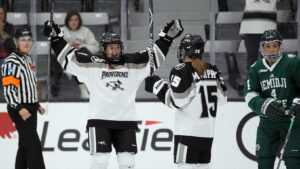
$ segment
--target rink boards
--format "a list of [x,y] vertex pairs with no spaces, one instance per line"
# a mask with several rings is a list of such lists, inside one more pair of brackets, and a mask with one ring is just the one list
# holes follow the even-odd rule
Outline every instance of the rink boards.
[[[88,103],[51,103],[49,106],[49,113],[43,116],[39,116],[38,125],[38,132],[43,144],[43,153],[47,169],[90,169],[90,157],[87,142],[86,123]],[[219,108],[217,119],[215,138],[213,145],[212,158],[212,169],[247,169],[256,168],[256,163],[254,157],[255,148],[256,130],[258,123],[258,117],[254,115],[244,102],[230,102]],[[157,102],[140,102],[136,104],[137,116],[140,131],[137,134],[138,153],[136,157],[136,169],[175,169],[176,167],[173,163],[173,144],[174,110],[168,108],[162,104]],[[14,160],[18,142],[18,136],[13,125],[2,121],[7,116],[5,104],[0,104],[0,169],[14,169]],[[111,155],[109,169],[118,169],[114,151]],[[285,169],[282,165],[281,169]]]

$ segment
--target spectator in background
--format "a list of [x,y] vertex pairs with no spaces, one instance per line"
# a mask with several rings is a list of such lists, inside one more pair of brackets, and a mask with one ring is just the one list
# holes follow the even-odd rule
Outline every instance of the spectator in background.
[[265,30],[276,29],[277,29],[277,12],[276,14],[277,9],[276,4],[278,0],[246,0],[246,1],[243,18],[240,28],[240,34],[242,38],[245,42],[245,46],[247,54],[247,68],[248,68],[258,59],[259,55],[259,44],[261,36]]
[[[12,37],[14,33],[14,29],[13,25],[7,22],[6,21],[6,11],[4,7],[2,6],[0,6],[0,69],[4,62],[6,57],[13,51],[15,47],[13,42]],[[2,79],[2,74],[0,70],[0,79]],[[4,98],[4,96],[2,94],[3,92],[1,92],[1,93],[1,97],[0,98]],[[2,81],[0,81],[0,86],[2,83]],[[2,88],[0,88],[1,91],[2,91]]]
[[76,11],[72,11],[67,14],[67,15],[65,19],[65,26],[61,28],[64,32],[64,37],[66,41],[72,45],[72,47],[76,48],[78,51],[82,51],[87,52],[91,54],[96,54],[99,50],[99,45],[95,38],[95,37],[92,31],[88,28],[82,25],[82,20],[80,14]]
[[2,6],[0,6],[0,67],[4,62],[5,58],[14,50],[14,46],[12,38],[14,32],[14,28],[13,25],[7,22],[6,21],[6,11],[4,7]]
[[[91,55],[95,54],[100,51],[99,50],[99,43],[97,42],[93,33],[90,29],[82,25],[82,20],[80,15],[79,12],[75,11],[69,11],[65,19],[65,26],[61,28],[64,33],[64,38],[69,44],[80,52],[82,52],[87,53]],[[54,80],[52,81],[54,82],[51,86],[52,96],[57,96],[60,87],[59,86],[59,79],[62,73],[62,69],[55,69],[56,71],[53,75]],[[85,85],[84,84],[79,82],[77,78],[76,79],[76,80],[79,85],[80,90],[81,94],[81,98],[89,98],[89,94],[87,89]],[[59,64],[58,66],[54,66],[56,67],[60,67]],[[56,62],[53,64],[57,64]]]

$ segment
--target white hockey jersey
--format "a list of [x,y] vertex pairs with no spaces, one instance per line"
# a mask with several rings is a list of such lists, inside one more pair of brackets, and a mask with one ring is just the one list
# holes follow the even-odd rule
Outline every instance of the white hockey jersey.
[[[147,50],[140,52],[129,54],[122,54],[125,63],[121,65],[117,65],[114,69],[109,68],[109,64],[105,60],[95,56],[87,56],[87,54],[79,52],[70,46],[64,39],[61,38],[53,44],[53,48],[58,57],[57,58],[58,61],[66,71],[78,77],[79,80],[85,83],[90,93],[90,97],[88,115],[88,120],[123,121],[136,121],[135,102],[136,93],[140,84],[146,76],[150,74],[150,61]],[[171,44],[171,43],[159,38],[154,45],[154,64],[156,69],[165,59],[165,57]],[[105,122],[101,121],[103,125]]]
[[175,135],[200,137],[209,138],[214,138],[215,119],[217,114],[218,105],[219,106],[227,102],[227,98],[226,93],[222,87],[221,89],[221,82],[223,86],[224,84],[221,77],[217,77],[217,72],[211,68],[207,69],[204,75],[200,77],[198,75],[194,70],[190,62],[185,62],[174,67],[170,75],[170,88],[165,80],[161,80],[155,83],[153,89],[153,93],[157,95],[160,100],[168,106],[172,108],[177,108],[175,113]]
[[240,26],[240,34],[262,34],[265,30],[276,29],[277,29],[277,13],[276,15],[277,8],[276,6],[277,0],[246,0],[246,3],[244,11],[243,19]]

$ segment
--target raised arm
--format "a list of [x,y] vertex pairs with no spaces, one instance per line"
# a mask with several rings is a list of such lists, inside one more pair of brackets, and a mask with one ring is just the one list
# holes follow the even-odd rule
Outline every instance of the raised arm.
[[[64,70],[76,76],[80,76],[84,77],[86,72],[87,72],[89,67],[98,66],[101,62],[105,63],[105,60],[101,60],[95,63],[86,61],[87,60],[92,59],[90,55],[82,52],[78,52],[78,51],[65,41],[63,37],[64,35],[60,28],[57,24],[53,23],[51,29],[50,25],[50,21],[46,21],[44,25],[44,35],[50,37],[51,34],[51,45],[57,58],[57,60]],[[83,60],[84,62],[81,61]]]
[[[159,39],[155,41],[155,43],[153,47],[154,55],[153,57],[154,69],[155,70],[160,66],[165,59],[173,40],[181,35],[184,29],[182,26],[181,22],[178,18],[177,20],[172,20],[168,23],[164,27],[160,32],[158,35],[159,35]],[[148,47],[147,49],[140,52],[129,54],[127,54],[123,55],[124,59],[124,63],[136,63],[134,64],[147,63],[149,60],[150,48]]]
[[169,86],[168,82],[156,75],[147,77],[145,81],[145,90],[151,93],[153,93],[158,97],[160,101],[167,105],[168,107],[175,108],[181,108],[188,104],[193,97],[195,96],[196,92],[196,90],[192,74],[185,66],[183,69],[176,69],[181,67],[179,66],[174,66],[177,68],[173,68],[170,74],[170,84]]

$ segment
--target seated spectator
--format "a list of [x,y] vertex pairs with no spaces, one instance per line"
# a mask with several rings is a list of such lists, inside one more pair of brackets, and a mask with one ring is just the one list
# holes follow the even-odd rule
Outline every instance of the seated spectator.
[[92,54],[96,54],[99,50],[99,45],[95,38],[95,37],[92,31],[88,28],[82,25],[82,20],[80,14],[76,11],[72,11],[67,14],[67,15],[65,19],[65,26],[61,28],[64,32],[65,37],[64,35],[65,40],[69,43],[75,48],[79,50],[87,51]]
[[[82,20],[80,15],[79,12],[75,11],[69,11],[65,19],[65,25],[62,29],[64,33],[64,37],[66,41],[72,45],[75,48],[82,52],[91,54],[95,54],[100,51],[99,50],[99,45],[95,38],[95,37],[92,31],[88,28],[82,25]],[[57,79],[61,77],[62,70],[58,69],[55,69],[56,72],[53,72],[53,84],[52,82],[51,88],[52,96],[57,96],[60,88],[59,79]],[[83,98],[89,98],[89,94],[86,87],[83,83],[81,83],[76,79],[79,85],[80,90],[82,99]],[[55,61],[54,64],[58,64]],[[54,67],[59,67],[57,66],[51,66]]]

